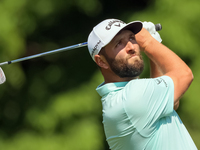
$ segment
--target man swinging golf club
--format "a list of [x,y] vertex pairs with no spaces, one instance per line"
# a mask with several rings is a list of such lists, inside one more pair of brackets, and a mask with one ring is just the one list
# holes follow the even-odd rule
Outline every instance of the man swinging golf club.
[[[120,20],[114,19],[108,19],[103,21],[94,27],[88,38],[88,48],[91,56],[99,67],[104,78],[104,82],[98,86],[96,90],[102,98],[103,116],[103,121],[106,138],[111,150],[117,150],[193,150],[197,149],[192,139],[175,110],[179,107],[179,99],[186,91],[190,85],[193,79],[193,75],[191,70],[184,62],[184,61],[168,48],[160,43],[162,40],[158,32],[156,32],[154,24],[150,22],[143,22],[137,21],[127,24]],[[151,77],[147,79],[139,79],[139,76],[142,72],[144,67],[144,63],[140,52],[144,52],[150,60],[151,73]]]

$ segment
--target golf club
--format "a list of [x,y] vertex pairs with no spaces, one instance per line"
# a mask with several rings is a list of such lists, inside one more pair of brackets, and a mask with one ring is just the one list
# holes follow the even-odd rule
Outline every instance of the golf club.
[[82,47],[87,45],[87,42],[83,42],[85,43],[82,43],[66,47],[58,49],[57,49],[50,51],[49,51],[42,53],[37,54],[25,57],[10,61],[8,61],[0,63],[0,67],[1,66],[8,64],[19,62],[26,60],[27,60],[43,56],[51,54],[56,53],[63,51],[74,49]]
[[[82,47],[87,46],[87,42],[82,42],[84,43],[81,43],[74,45],[58,49],[57,49],[50,51],[45,52],[33,55],[25,57],[10,61],[8,61],[0,63],[0,67],[1,66],[8,64],[19,62],[35,58],[51,54],[56,53],[63,51],[71,50],[74,49]],[[161,24],[155,24],[155,27],[156,31],[160,31],[162,28]]]
[[6,80],[5,74],[4,73],[1,67],[0,68],[0,84],[3,84]]

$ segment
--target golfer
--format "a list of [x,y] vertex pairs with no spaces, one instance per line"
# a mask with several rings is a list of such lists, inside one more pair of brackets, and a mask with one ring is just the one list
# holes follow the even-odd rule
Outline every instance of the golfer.
[[[96,90],[102,98],[103,116],[103,122],[106,139],[111,150],[193,150],[197,149],[190,135],[176,112],[179,106],[179,100],[188,89],[193,79],[193,75],[191,70],[184,62],[184,61],[168,48],[160,43],[162,40],[158,32],[156,32],[154,24],[150,22],[144,22],[136,21],[127,24],[120,20],[114,19],[108,19],[103,21],[94,27],[88,38],[88,48],[91,56],[99,67],[104,78],[104,82],[98,86]],[[139,76],[142,72],[144,68],[144,63],[141,54],[143,51],[150,61],[151,78],[139,79]]]

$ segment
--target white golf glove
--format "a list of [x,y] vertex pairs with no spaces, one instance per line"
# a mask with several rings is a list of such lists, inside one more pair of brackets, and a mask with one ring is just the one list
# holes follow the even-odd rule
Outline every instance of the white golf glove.
[[154,37],[157,41],[162,42],[162,40],[159,33],[156,31],[155,26],[152,22],[147,22],[146,21],[142,22],[143,24],[143,28],[145,28],[152,36],[153,37]]

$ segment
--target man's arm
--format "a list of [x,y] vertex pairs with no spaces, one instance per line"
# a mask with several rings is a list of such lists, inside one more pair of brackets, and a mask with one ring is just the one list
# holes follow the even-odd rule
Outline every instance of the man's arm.
[[181,60],[175,53],[165,46],[153,38],[147,30],[143,28],[137,35],[136,33],[136,40],[137,42],[145,53],[149,58],[151,60],[158,66],[163,74],[169,76],[173,80],[174,84],[174,105],[178,105],[180,97],[186,92],[191,83],[193,79],[193,75],[191,69],[186,65],[184,61]]
[[[160,42],[161,44],[162,40],[158,32],[156,31],[155,26],[152,22],[148,22],[144,21],[143,24],[143,28],[145,28],[151,35],[153,37],[159,42]],[[155,78],[163,75],[163,74],[159,67],[150,59],[150,78]]]
[[[150,77],[153,78],[159,77],[163,75],[163,74],[160,69],[159,67],[158,69],[158,67],[154,62],[150,60],[150,68],[151,66],[150,71]],[[175,104],[174,102],[174,110],[177,110],[179,106],[179,100],[177,100]]]
[[150,78],[154,78],[162,76],[163,74],[158,66],[151,60],[150,61]]

